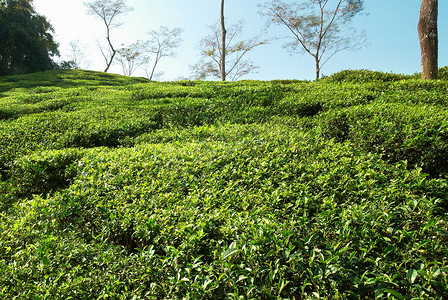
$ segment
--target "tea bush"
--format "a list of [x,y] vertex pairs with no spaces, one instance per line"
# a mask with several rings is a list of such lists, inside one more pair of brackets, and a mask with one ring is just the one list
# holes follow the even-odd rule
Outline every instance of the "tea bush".
[[439,69],[439,79],[444,80],[448,80],[448,66],[446,66],[444,67]]
[[18,188],[17,193],[23,197],[29,197],[35,194],[45,194],[57,189],[62,188],[69,184],[70,180],[74,177],[71,173],[72,164],[82,157],[84,151],[77,149],[65,149],[46,152],[41,152],[19,158],[12,163],[10,174],[11,180]]
[[350,140],[354,146],[369,152],[377,153],[387,161],[394,163],[404,160],[408,161],[410,167],[421,168],[432,176],[448,175],[448,166],[446,158],[448,154],[448,110],[432,106],[376,103],[368,106],[355,106],[345,110],[332,111],[322,117],[321,121],[324,137],[333,138],[339,141]]
[[344,70],[333,74],[325,78],[325,80],[340,82],[348,82],[365,83],[375,81],[384,82],[399,81],[405,79],[409,79],[413,76],[388,73],[380,72],[376,71],[364,70]]
[[[21,259],[39,267],[35,273],[26,275],[26,265],[16,266],[11,281],[22,288],[18,291],[41,295],[49,289],[52,295],[67,297],[75,290],[88,293],[90,297],[98,298],[104,292],[112,297],[131,295],[143,298],[147,295],[174,298],[188,297],[225,298],[235,293],[253,298],[286,297],[314,297],[332,294],[372,297],[391,292],[417,296],[442,295],[446,286],[445,263],[431,260],[448,254],[444,245],[445,237],[438,232],[446,226],[442,218],[433,215],[434,206],[447,191],[446,181],[428,180],[419,170],[408,171],[402,163],[391,168],[374,155],[361,156],[348,144],[320,141],[306,134],[292,134],[279,127],[274,132],[228,144],[216,142],[160,144],[150,144],[114,150],[98,149],[86,152],[73,166],[76,176],[71,185],[48,198],[35,197],[26,204],[26,212],[14,216],[16,224],[33,224],[39,235],[5,228],[11,236],[2,237],[2,242],[12,249],[20,242],[29,246],[20,253]],[[49,278],[49,284],[43,286],[32,283],[39,278]],[[6,266],[12,260],[19,262],[17,257],[4,252]],[[430,290],[421,287],[428,279],[434,283]],[[71,253],[74,243],[85,250]],[[394,282],[400,283],[400,289],[396,288]],[[58,285],[51,284],[57,277]],[[88,287],[93,280],[95,288]]]
[[0,298],[5,299],[187,299],[444,299],[448,293],[448,243],[447,84],[444,80],[426,82],[407,76],[364,71],[347,71],[317,82],[291,81],[246,81],[229,83],[190,81],[161,83],[88,71],[54,71],[42,73],[0,78]]

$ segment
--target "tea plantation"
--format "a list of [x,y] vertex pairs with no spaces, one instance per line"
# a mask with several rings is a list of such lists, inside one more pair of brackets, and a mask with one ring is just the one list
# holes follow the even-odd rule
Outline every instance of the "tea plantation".
[[408,76],[367,71],[343,71],[316,82],[296,81],[245,81],[228,83],[189,81],[163,83],[88,71],[56,71],[0,78],[0,299],[401,299],[447,299],[448,288],[448,68],[443,68],[441,80],[427,82]]

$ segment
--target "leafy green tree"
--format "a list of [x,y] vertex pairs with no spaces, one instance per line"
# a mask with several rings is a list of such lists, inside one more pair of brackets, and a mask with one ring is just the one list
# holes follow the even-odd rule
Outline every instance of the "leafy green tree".
[[33,0],[9,0],[1,2],[0,19],[0,75],[32,73],[45,70],[54,69],[56,65],[51,57],[59,55],[58,46],[53,37],[54,29],[44,16],[37,14],[33,7]]

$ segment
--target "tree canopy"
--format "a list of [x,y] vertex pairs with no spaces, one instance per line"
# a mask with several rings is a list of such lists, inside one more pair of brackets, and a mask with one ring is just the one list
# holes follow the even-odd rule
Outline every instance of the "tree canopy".
[[18,74],[22,74],[54,69],[56,65],[51,57],[59,55],[58,46],[53,37],[54,29],[44,16],[38,14],[34,9],[32,0],[11,0],[1,2],[0,17],[0,75]]

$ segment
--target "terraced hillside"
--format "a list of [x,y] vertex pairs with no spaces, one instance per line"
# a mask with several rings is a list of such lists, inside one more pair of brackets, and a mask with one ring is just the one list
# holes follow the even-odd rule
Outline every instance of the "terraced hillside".
[[407,76],[366,71],[343,71],[317,82],[295,81],[245,81],[229,83],[189,81],[161,83],[89,71],[56,71],[0,78],[0,299],[357,299],[386,298],[407,299],[424,298],[442,299],[448,295],[448,85],[446,68],[441,70],[443,80],[426,82]]

